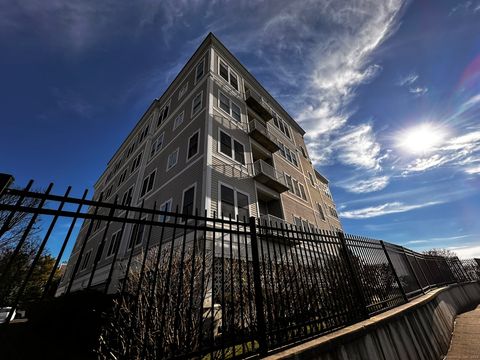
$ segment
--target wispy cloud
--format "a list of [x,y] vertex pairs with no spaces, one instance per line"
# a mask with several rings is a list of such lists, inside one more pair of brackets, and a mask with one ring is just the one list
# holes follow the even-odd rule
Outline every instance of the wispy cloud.
[[364,179],[350,179],[347,181],[337,183],[337,185],[352,193],[368,193],[383,190],[388,184],[390,179],[389,176],[375,176],[370,178]]
[[399,80],[398,83],[399,86],[409,86],[415,83],[416,81],[419,77],[417,73],[410,73]]
[[412,244],[431,243],[448,242],[453,240],[457,240],[472,237],[472,234],[467,234],[465,235],[452,236],[444,237],[434,237],[426,239],[412,240],[407,242],[406,244]]
[[425,95],[428,91],[428,89],[427,87],[423,87],[417,86],[418,87],[413,87],[409,88],[409,92],[414,95],[417,96],[421,96]]
[[340,214],[341,217],[352,219],[360,219],[371,218],[391,214],[397,213],[401,213],[413,210],[431,206],[443,203],[439,201],[433,201],[431,202],[422,203],[416,204],[407,204],[400,202],[394,202],[373,206],[353,210],[343,211]]

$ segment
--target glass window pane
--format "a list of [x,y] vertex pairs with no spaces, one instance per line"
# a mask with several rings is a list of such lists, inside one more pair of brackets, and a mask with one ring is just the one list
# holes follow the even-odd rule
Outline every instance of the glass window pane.
[[241,120],[241,113],[240,109],[236,104],[232,103],[231,102],[232,112],[232,116],[236,121],[240,122]]
[[238,82],[237,77],[234,73],[230,72],[230,83],[237,91],[238,89]]
[[185,214],[191,215],[193,212],[194,198],[194,194],[195,190],[193,186],[192,188],[188,189],[184,194],[184,199],[182,207],[182,213]]
[[222,132],[220,132],[220,143],[221,141],[220,147],[220,151],[230,157],[232,157],[231,137],[228,135]]
[[219,98],[220,100],[220,108],[228,113],[230,113],[229,101],[228,97],[227,97],[221,93],[220,94]]
[[234,144],[235,160],[241,163],[241,164],[245,164],[244,149],[243,145],[238,142],[234,140]]
[[228,70],[226,66],[221,62],[220,63],[220,76],[226,80],[227,82],[228,80]]
[[221,215],[224,216],[228,216],[235,217],[234,196],[234,192],[231,188],[221,185]]
[[198,149],[198,132],[191,137],[189,141],[188,156],[189,159],[195,155],[197,153]]
[[245,195],[237,192],[237,198],[238,216],[239,220],[249,219],[249,209],[248,196]]

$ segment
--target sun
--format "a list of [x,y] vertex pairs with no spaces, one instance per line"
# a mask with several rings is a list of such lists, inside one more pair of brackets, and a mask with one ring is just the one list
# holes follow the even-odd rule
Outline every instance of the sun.
[[406,130],[399,134],[398,145],[408,152],[416,154],[421,153],[427,153],[436,149],[444,140],[446,136],[446,132],[442,128],[431,123],[424,123]]

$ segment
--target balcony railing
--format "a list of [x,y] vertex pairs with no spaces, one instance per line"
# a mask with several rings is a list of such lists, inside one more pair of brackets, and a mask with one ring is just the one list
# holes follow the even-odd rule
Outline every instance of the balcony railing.
[[272,135],[265,125],[261,123],[261,121],[255,119],[249,122],[249,135],[268,150],[273,153],[279,150],[278,143],[276,137]]
[[248,88],[245,92],[245,100],[248,106],[254,110],[258,115],[260,115],[263,120],[268,121],[272,119],[272,115],[268,110],[263,104],[263,101],[260,95],[254,91]]
[[280,193],[288,190],[288,186],[284,177],[282,174],[275,170],[275,168],[262,160],[258,160],[253,163],[253,176],[256,180]]
[[283,223],[283,227],[286,227],[287,223],[288,224],[286,220],[280,218],[270,214],[265,214],[267,215],[260,215],[260,220],[262,224],[266,224],[267,226],[271,226],[280,228],[282,225]]

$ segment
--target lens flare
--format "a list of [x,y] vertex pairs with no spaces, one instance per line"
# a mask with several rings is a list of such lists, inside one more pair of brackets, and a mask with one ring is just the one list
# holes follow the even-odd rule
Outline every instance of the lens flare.
[[444,141],[447,133],[441,128],[430,123],[425,123],[406,130],[399,135],[398,145],[405,150],[411,153],[417,154],[422,153],[426,153],[436,150]]

